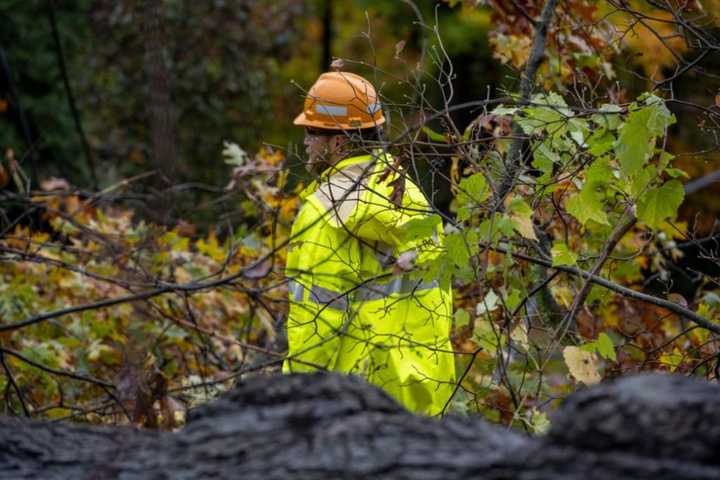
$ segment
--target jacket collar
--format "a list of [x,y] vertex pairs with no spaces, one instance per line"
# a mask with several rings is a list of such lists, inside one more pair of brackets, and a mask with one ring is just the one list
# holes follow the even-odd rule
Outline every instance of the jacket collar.
[[300,194],[301,199],[304,199],[314,193],[319,187],[321,182],[325,181],[335,174],[347,167],[358,164],[367,162],[373,159],[373,155],[366,155],[351,157],[344,159],[322,172],[317,179],[311,182]]

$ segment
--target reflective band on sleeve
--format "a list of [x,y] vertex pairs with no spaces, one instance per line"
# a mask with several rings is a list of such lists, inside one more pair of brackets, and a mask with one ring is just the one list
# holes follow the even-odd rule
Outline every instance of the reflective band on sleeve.
[[336,106],[328,105],[316,104],[315,108],[317,113],[332,116],[347,116],[348,112],[347,107],[343,106]]
[[302,302],[303,300],[304,289],[303,285],[292,279],[288,280],[288,290],[291,297],[294,301],[298,302]]
[[347,310],[348,304],[347,296],[345,294],[321,287],[317,285],[313,285],[310,292],[308,300],[328,307],[329,308],[340,310]]

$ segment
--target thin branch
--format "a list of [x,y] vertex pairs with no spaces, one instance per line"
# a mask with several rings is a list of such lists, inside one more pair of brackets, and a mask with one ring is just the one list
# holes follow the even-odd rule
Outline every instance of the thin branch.
[[590,291],[592,284],[591,278],[599,273],[608,258],[617,244],[628,231],[630,230],[637,220],[630,207],[628,207],[619,223],[615,227],[610,237],[605,244],[604,249],[589,273],[590,277],[586,279],[580,291],[576,296],[574,301],[569,311],[563,321],[563,325],[570,326],[574,331],[574,323],[575,317],[585,301]]
[[30,413],[28,409],[21,391],[14,378],[5,359],[4,351],[0,350],[0,364],[1,364],[10,384],[12,386],[16,393],[24,413],[27,418],[31,417]]
[[617,284],[611,281],[575,267],[563,266],[553,266],[551,261],[527,255],[517,252],[509,252],[506,248],[499,246],[484,245],[485,247],[504,254],[510,253],[513,257],[570,274],[580,276],[608,289],[621,294],[627,297],[664,308],[676,314],[689,320],[706,329],[715,333],[720,334],[720,325],[713,322],[691,310],[673,302],[640,292],[631,289]]
[[55,375],[62,376],[94,384],[106,388],[116,388],[113,384],[105,381],[63,370],[55,369],[38,363],[13,350],[4,347],[0,347],[0,354],[6,354],[15,357],[21,361],[47,373]]
[[[558,0],[547,0],[543,8],[540,18],[535,26],[532,49],[520,82],[520,97],[517,105],[523,106],[529,102],[536,74],[544,58],[545,44],[548,30],[552,21],[555,8]],[[521,162],[523,140],[517,138],[512,141],[509,148],[504,174],[497,192],[495,203],[497,210],[501,207],[506,197],[513,187],[518,175],[517,171]],[[522,137],[523,131],[519,124],[514,122],[511,134],[515,137]]]

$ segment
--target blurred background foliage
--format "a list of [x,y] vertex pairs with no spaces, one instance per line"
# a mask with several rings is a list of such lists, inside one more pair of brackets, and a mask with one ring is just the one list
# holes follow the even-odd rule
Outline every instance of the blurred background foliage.
[[[521,16],[509,23],[507,16],[518,12],[498,1],[474,2],[419,0],[414,2],[306,0],[165,1],[159,3],[157,25],[148,20],[145,3],[132,0],[81,0],[59,3],[41,0],[0,0],[3,24],[0,34],[3,61],[0,94],[0,147],[13,150],[24,171],[36,181],[56,175],[82,188],[94,187],[90,164],[94,162],[99,189],[153,168],[149,127],[148,36],[159,24],[177,149],[176,181],[223,187],[229,174],[220,154],[224,140],[232,140],[252,152],[265,143],[286,150],[292,163],[303,135],[290,122],[301,106],[303,93],[335,56],[349,60],[348,68],[374,79],[388,103],[406,104],[410,94],[407,82],[414,70],[421,71],[429,104],[443,103],[437,83],[428,80],[453,65],[453,105],[512,90],[529,49],[529,25]],[[658,80],[672,72],[673,56],[653,34],[653,28],[669,28],[658,21],[622,37],[623,46],[602,37],[602,29],[587,26],[611,9],[601,4],[568,10],[579,17],[562,21],[570,30],[556,34],[543,72],[549,87],[566,89],[573,71],[617,80],[616,101],[627,101],[653,86],[639,74]],[[689,110],[674,106],[679,121],[671,133],[671,151],[682,152],[682,165],[694,178],[710,170],[716,155],[692,155],[711,146]],[[712,105],[717,93],[717,79],[688,74],[674,84],[674,96],[703,105]],[[701,230],[709,231],[720,206],[712,200],[720,191],[714,186],[689,197],[683,208],[683,218],[693,221],[702,210]],[[59,63],[58,44],[53,37],[51,18],[54,14],[70,86],[92,158],[88,159],[72,114]],[[199,212],[190,207],[207,193],[200,189],[179,215],[209,226],[216,211]],[[452,115],[462,130],[478,113],[464,109]],[[691,49],[679,37],[670,44],[681,54]],[[705,60],[707,72],[720,66],[717,54]],[[531,16],[540,12],[536,2],[524,2]],[[616,25],[628,20],[615,13],[610,19]],[[712,12],[713,1],[704,8]]]
[[[408,69],[417,66],[423,41],[435,42],[432,27],[435,17],[460,84],[454,101],[459,102],[484,94],[489,86],[502,84],[502,70],[491,57],[487,37],[490,19],[488,11],[466,8],[451,8],[445,4],[428,1],[415,2],[427,26],[420,26],[412,6],[403,2],[362,1],[350,2],[281,0],[277,2],[242,0],[197,2],[181,1],[165,2],[160,10],[165,46],[162,57],[170,74],[171,101],[177,123],[179,180],[222,185],[229,175],[220,155],[223,140],[231,140],[254,152],[265,142],[291,151],[302,139],[302,132],[290,123],[302,105],[303,92],[328,65],[328,57],[338,56],[367,65],[353,63],[348,67],[375,79],[386,98],[402,102],[407,89],[393,81],[393,77],[405,78]],[[144,63],[148,22],[141,14],[141,1],[76,1],[55,10],[70,83],[99,174],[99,188],[152,168],[147,112],[148,85]],[[7,107],[0,117],[0,146],[13,149],[28,173],[35,157],[38,177],[60,176],[81,187],[91,187],[90,172],[74,124],[63,83],[50,21],[51,2],[2,0],[0,7],[5,17],[0,39],[10,76],[1,85]],[[427,54],[422,68],[433,75],[433,63]],[[405,42],[401,58],[396,56],[396,45]],[[22,127],[21,114],[25,117],[29,132]]]

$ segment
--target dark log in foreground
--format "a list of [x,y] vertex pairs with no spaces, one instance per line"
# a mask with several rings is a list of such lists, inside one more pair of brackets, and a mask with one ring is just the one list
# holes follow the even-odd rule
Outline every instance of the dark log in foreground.
[[695,480],[720,478],[720,411],[717,407],[720,387],[682,377],[641,376],[593,387],[572,395],[555,415],[550,434],[536,439],[489,424],[477,417],[449,417],[439,420],[415,416],[402,409],[387,395],[359,379],[332,374],[256,377],[219,399],[192,412],[184,429],[176,433],[138,431],[127,428],[104,428],[0,418],[0,479],[203,479],[207,478],[278,479],[533,479],[610,479]]

